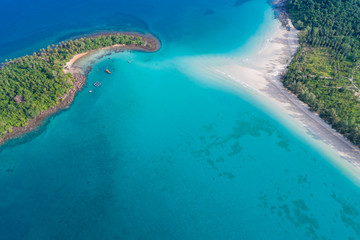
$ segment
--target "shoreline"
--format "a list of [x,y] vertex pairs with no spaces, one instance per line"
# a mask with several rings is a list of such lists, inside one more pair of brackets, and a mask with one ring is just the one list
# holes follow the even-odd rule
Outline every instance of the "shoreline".
[[281,78],[291,61],[299,46],[297,34],[299,33],[293,26],[290,19],[286,19],[285,26],[282,19],[278,19],[281,25],[273,35],[271,39],[263,51],[249,58],[248,66],[233,66],[227,71],[239,74],[238,71],[255,71],[248,77],[243,78],[239,76],[248,86],[263,96],[263,104],[270,108],[270,111],[280,112],[279,116],[284,115],[290,120],[294,120],[298,124],[300,123],[306,132],[315,142],[319,141],[330,147],[338,153],[340,157],[359,169],[360,169],[360,150],[342,135],[335,130],[315,113],[311,111],[309,107],[282,85]]
[[[351,171],[360,169],[360,150],[342,135],[336,131],[316,114],[310,111],[309,107],[283,86],[281,79],[282,76],[297,50],[299,45],[298,38],[298,31],[294,28],[290,19],[285,19],[287,13],[284,13],[280,19],[276,14],[276,21],[274,24],[274,29],[268,30],[266,25],[256,35],[244,49],[255,46],[258,51],[247,55],[236,54],[228,56],[204,55],[191,58],[185,58],[181,60],[182,67],[192,66],[197,65],[198,72],[192,72],[191,75],[198,75],[202,78],[208,79],[215,87],[224,89],[238,95],[249,97],[260,108],[265,112],[275,118],[283,125],[303,140],[314,146],[321,153],[328,157],[330,161]],[[268,39],[265,41],[261,40],[261,34],[265,32]],[[272,20],[276,6],[272,5]],[[277,1],[277,3],[284,3],[284,0]],[[282,11],[278,7],[275,11]],[[261,45],[260,50],[258,45]]]
[[[321,119],[319,115],[311,111],[309,106],[303,102],[295,95],[283,86],[281,79],[284,72],[287,71],[287,67],[292,60],[293,56],[297,51],[299,45],[298,32],[293,25],[286,11],[285,5],[288,0],[274,0],[271,5],[272,5],[275,12],[275,16],[280,22],[282,26],[281,27],[286,29],[286,30],[291,33],[284,37],[286,40],[283,47],[283,51],[285,52],[284,56],[277,59],[278,63],[280,63],[280,68],[274,68],[274,63],[267,64],[268,76],[265,76],[269,81],[285,98],[290,103],[289,106],[283,106],[287,108],[287,112],[292,118],[296,118],[308,131],[307,134],[311,135],[313,138],[317,138],[337,152],[342,159],[344,159],[352,165],[360,169],[360,149],[352,143],[344,136],[338,132],[322,119]],[[290,110],[294,106],[299,114],[296,117],[296,111]],[[279,96],[277,101],[281,102],[282,100]],[[296,48],[292,47],[296,44]],[[296,40],[293,39],[296,35]],[[286,56],[286,51],[288,55]]]
[[[48,118],[60,111],[69,108],[77,93],[82,90],[86,83],[88,73],[91,71],[91,66],[77,66],[77,62],[95,53],[103,51],[102,57],[111,52],[120,52],[128,50],[132,51],[155,52],[161,48],[161,41],[151,34],[128,33],[116,32],[121,34],[133,36],[141,36],[147,43],[151,43],[151,47],[130,45],[123,45],[117,44],[109,47],[105,47],[74,55],[66,64],[64,67],[64,73],[71,73],[75,80],[71,89],[63,96],[59,99],[59,103],[55,106],[42,112],[35,118],[30,120],[26,126],[17,127],[13,127],[11,132],[6,133],[4,137],[0,138],[0,147],[9,140],[22,137],[31,132],[39,128],[45,121]],[[114,34],[112,33],[101,33],[97,34],[93,34],[85,37],[96,37]]]
[[[329,146],[338,153],[341,158],[345,159],[355,167],[360,168],[360,150],[352,143],[341,134],[336,131],[317,114],[311,111],[309,106],[303,102],[295,95],[282,85],[281,78],[288,65],[290,64],[292,57],[296,52],[291,49],[294,45],[294,39],[288,35],[283,47],[283,56],[267,64],[267,72],[265,76],[271,86],[268,89],[265,93],[265,95],[270,95],[274,102],[277,102],[277,106],[281,107],[285,114],[298,121],[307,131],[306,135],[309,135],[316,140],[319,140]],[[293,26],[289,18],[288,20],[290,30],[293,34],[298,32]]]

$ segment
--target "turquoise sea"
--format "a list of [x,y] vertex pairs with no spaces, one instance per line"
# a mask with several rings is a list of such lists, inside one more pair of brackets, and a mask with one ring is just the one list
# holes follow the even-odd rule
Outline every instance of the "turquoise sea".
[[[226,56],[257,51],[256,47],[239,51],[256,34],[258,41],[265,40],[275,23],[270,7],[265,0],[186,0],[82,1],[78,0],[49,1],[1,0],[0,16],[2,36],[0,40],[0,59],[11,58],[30,53],[49,44],[92,32],[119,30],[150,32],[159,37],[163,48],[157,53],[127,52],[113,54],[92,60],[93,68],[88,77],[88,84],[77,96],[72,106],[50,118],[38,130],[18,139],[10,141],[0,148],[0,239],[246,239],[274,240],[283,239],[360,239],[360,189],[347,172],[340,170],[326,152],[311,145],[291,128],[283,126],[279,120],[244,94],[234,94],[207,82],[212,76],[192,77],[187,72],[202,71],[196,65],[183,70],[176,60],[183,57],[214,55]],[[102,86],[96,89],[92,86],[95,81],[100,81]],[[111,71],[111,76],[103,72],[106,67]]]

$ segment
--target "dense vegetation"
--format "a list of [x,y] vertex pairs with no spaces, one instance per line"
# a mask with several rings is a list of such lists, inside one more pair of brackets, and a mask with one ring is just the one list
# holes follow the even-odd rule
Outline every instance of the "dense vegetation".
[[73,41],[62,42],[57,45],[48,46],[47,48],[31,55],[8,61],[1,65],[0,74],[0,137],[4,136],[7,131],[11,131],[13,126],[23,126],[27,124],[29,119],[37,117],[41,112],[57,105],[63,95],[67,93],[73,86],[74,78],[70,73],[65,74],[63,70],[67,62],[76,54],[99,48],[119,44],[142,46],[146,45],[142,37],[123,34],[108,34],[78,39]]
[[300,47],[289,66],[287,72],[282,80],[284,85],[310,106],[311,110],[316,112],[335,129],[346,136],[350,140],[358,146],[360,146],[360,44],[360,0],[289,0],[286,5],[286,9],[294,25],[300,32],[299,36],[300,40]]

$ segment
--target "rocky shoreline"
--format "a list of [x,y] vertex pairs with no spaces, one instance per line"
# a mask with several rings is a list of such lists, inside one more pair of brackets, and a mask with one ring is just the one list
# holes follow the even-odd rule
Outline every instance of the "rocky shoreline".
[[[88,38],[103,36],[114,34],[118,34],[118,33],[131,36],[138,36],[142,37],[147,44],[145,46],[127,45],[118,45],[94,50],[81,54],[81,57],[74,56],[76,59],[66,71],[71,73],[75,80],[73,84],[73,88],[70,89],[67,94],[66,94],[59,99],[59,103],[55,106],[42,112],[35,118],[30,120],[26,126],[18,127],[13,127],[11,132],[7,132],[4,137],[0,138],[0,145],[2,145],[8,140],[24,136],[26,134],[39,128],[45,121],[49,117],[55,114],[60,110],[65,109],[69,107],[73,101],[77,93],[83,88],[86,83],[87,77],[91,70],[91,66],[84,66],[80,67],[76,65],[79,60],[94,53],[102,50],[106,50],[101,57],[105,56],[107,54],[106,52],[121,52],[126,50],[130,50],[148,52],[154,52],[158,51],[161,47],[161,43],[157,38],[150,34],[146,35],[135,33],[107,32],[103,33],[96,34],[90,35],[85,37]],[[147,45],[149,42],[151,45]]]
[[291,29],[290,19],[288,14],[286,11],[286,4],[288,0],[269,0],[269,4],[271,5],[273,9],[275,14],[275,18],[279,19],[279,20],[284,28],[285,27],[289,32]]

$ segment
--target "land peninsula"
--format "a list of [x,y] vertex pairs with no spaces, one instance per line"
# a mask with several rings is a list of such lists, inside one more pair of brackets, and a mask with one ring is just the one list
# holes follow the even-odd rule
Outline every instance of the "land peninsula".
[[155,37],[149,34],[145,35],[134,33],[118,33],[104,33],[88,36],[74,40],[65,41],[48,47],[30,55],[10,60],[2,64],[0,70],[0,145],[6,141],[35,129],[44,119],[60,110],[69,106],[73,100],[76,94],[85,84],[88,71],[76,67],[74,63],[85,56],[101,50],[114,51],[135,50],[149,52],[154,52],[160,50],[160,41]]

